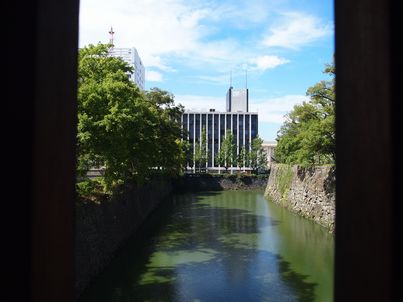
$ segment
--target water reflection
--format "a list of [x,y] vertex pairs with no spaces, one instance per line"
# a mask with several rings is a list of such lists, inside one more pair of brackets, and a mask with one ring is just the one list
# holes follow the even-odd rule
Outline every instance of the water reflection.
[[83,296],[81,301],[332,301],[333,239],[324,229],[265,200],[262,193],[247,191],[224,191],[182,195],[177,196],[157,213],[141,230],[141,237],[137,236],[97,281]]

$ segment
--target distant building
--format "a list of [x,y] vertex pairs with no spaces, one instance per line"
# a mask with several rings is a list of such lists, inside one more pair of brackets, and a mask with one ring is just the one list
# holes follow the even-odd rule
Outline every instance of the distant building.
[[[230,87],[227,94],[227,112],[217,112],[213,109],[207,112],[190,110],[185,111],[182,115],[181,121],[182,127],[188,134],[187,139],[190,144],[192,153],[195,154],[195,147],[201,136],[203,128],[206,128],[208,161],[206,167],[209,170],[221,171],[226,169],[219,165],[215,159],[221,147],[222,142],[226,136],[227,129],[230,130],[234,137],[234,142],[238,155],[243,145],[246,150],[250,150],[251,146],[252,140],[256,138],[258,134],[258,113],[254,112],[248,112],[248,96],[247,89],[243,90],[234,90]],[[234,164],[230,170],[251,170],[250,167],[238,167]],[[188,167],[194,170],[196,167]]]
[[145,69],[140,57],[139,56],[136,48],[116,48],[114,47],[110,49],[110,55],[116,57],[120,57],[131,66],[134,68],[134,72],[128,75],[132,81],[136,83],[138,87],[142,90],[144,90],[145,84]]
[[262,145],[263,148],[267,155],[267,162],[269,166],[274,160],[274,152],[277,145],[277,142],[275,141],[264,141]]
[[248,112],[249,107],[248,100],[248,89],[235,89],[231,86],[228,91],[226,95],[226,111],[229,112]]

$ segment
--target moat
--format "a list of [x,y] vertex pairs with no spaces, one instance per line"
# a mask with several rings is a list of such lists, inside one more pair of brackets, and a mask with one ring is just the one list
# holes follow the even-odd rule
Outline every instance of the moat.
[[219,191],[177,195],[160,207],[146,222],[119,255],[82,295],[80,301],[178,301],[183,302],[194,301],[333,301],[334,237],[322,227],[266,200],[260,191]]

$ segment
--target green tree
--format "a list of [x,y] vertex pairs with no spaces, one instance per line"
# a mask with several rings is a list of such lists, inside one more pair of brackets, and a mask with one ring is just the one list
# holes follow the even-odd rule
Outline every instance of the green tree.
[[332,78],[327,81],[323,80],[308,89],[306,94],[310,97],[310,101],[294,106],[293,110],[286,115],[286,121],[279,130],[277,138],[278,143],[275,152],[275,157],[277,161],[290,164],[306,164],[310,165],[315,164],[334,163],[335,159],[335,82],[334,78],[335,72],[334,64],[327,64],[324,72]]
[[184,168],[186,163],[186,153],[188,146],[182,139],[183,135],[180,122],[183,111],[183,106],[175,104],[173,94],[158,88],[153,88],[145,92],[146,101],[150,102],[150,107],[153,113],[154,117],[150,117],[150,121],[156,118],[156,124],[152,125],[154,129],[154,140],[158,143],[154,147],[152,154],[154,155],[153,164],[162,174],[175,175],[179,174]]
[[248,162],[247,158],[249,155],[250,154],[246,151],[245,146],[242,146],[240,149],[239,153],[237,157],[237,164],[239,168],[245,168],[247,166],[247,162]]
[[77,165],[78,175],[83,179],[90,167],[99,166],[104,167],[104,175],[102,181],[105,191],[110,191],[113,186],[129,180],[141,182],[159,171],[163,173],[172,174],[178,173],[183,166],[184,158],[184,149],[181,139],[180,115],[183,108],[174,104],[172,95],[162,90],[154,89],[144,94],[126,75],[134,70],[120,58],[116,58],[109,55],[111,45],[99,44],[86,47],[79,50],[78,87],[78,130],[77,139],[78,161]]
[[208,160],[207,143],[206,129],[203,127],[201,135],[201,138],[196,142],[195,147],[194,162],[196,166],[199,170],[200,173],[203,166],[205,169]]
[[237,155],[236,152],[236,147],[233,142],[234,138],[233,133],[232,135],[231,130],[227,130],[226,135],[226,136],[221,143],[221,147],[217,155],[216,156],[216,162],[221,166],[225,167],[226,171],[227,172],[228,172],[228,168],[236,164]]
[[250,165],[251,167],[256,174],[259,169],[266,169],[267,167],[267,157],[266,153],[262,147],[263,141],[258,135],[256,138],[252,140],[252,142],[250,154]]
[[187,135],[183,135],[182,142],[182,148],[184,155],[184,170],[188,169],[186,168],[189,167],[193,167],[193,153],[190,142],[187,139]]
[[[136,161],[145,162],[136,156],[131,160],[131,148],[136,149],[144,139],[141,129],[145,127],[144,131],[148,132],[148,128],[141,123],[141,115],[149,109],[142,99],[140,91],[128,78],[127,73],[133,70],[123,60],[109,56],[109,45],[98,44],[89,46],[80,50],[79,55],[78,96],[78,165],[79,175],[85,174],[88,169],[95,165],[101,165],[105,167],[105,183],[108,190],[115,183],[119,183],[129,175],[133,175],[140,169],[136,168]],[[134,145],[127,144],[135,141]]]

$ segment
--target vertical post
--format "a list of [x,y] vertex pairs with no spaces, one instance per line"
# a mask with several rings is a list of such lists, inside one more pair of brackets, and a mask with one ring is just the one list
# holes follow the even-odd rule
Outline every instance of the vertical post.
[[[207,112],[206,117],[206,149],[208,154],[209,152],[208,146],[209,144],[209,138],[208,134],[209,128],[208,126],[209,122],[208,123],[209,119],[209,114],[211,113]],[[207,167],[208,169],[208,159],[206,165]]]
[[[239,144],[240,128],[239,117],[239,113],[238,113],[236,118],[237,120],[237,143],[236,150],[237,148],[236,156],[239,156]],[[237,164],[237,168],[238,167],[238,163],[236,160]]]
[[[249,149],[248,151],[250,157],[251,148],[252,140],[251,128],[252,130],[252,114],[249,114],[249,144],[248,148]],[[251,168],[250,165],[250,160],[249,163],[249,168],[248,166],[249,170]]]
[[212,113],[212,153],[211,151],[212,157],[212,168],[214,171],[214,144],[215,146],[214,140],[215,138],[214,133],[215,127],[214,128],[215,117],[215,113]]
[[[190,114],[188,111],[187,118],[187,141],[190,145],[189,132],[190,127],[189,124],[189,118]],[[187,167],[190,169],[190,166]]]
[[200,146],[201,148],[202,138],[202,113],[199,113],[199,138]]
[[[233,122],[233,115],[232,113],[230,114],[231,118],[230,116],[231,122],[231,131],[232,135],[234,134],[233,127],[234,123]],[[231,173],[232,175],[233,173],[233,161],[232,161],[230,169]]]
[[196,172],[195,156],[196,146],[196,117],[196,113],[193,113],[193,169],[195,174]]
[[[219,119],[218,128],[218,152],[220,152],[221,146],[221,114],[218,114],[219,117],[218,121]],[[220,169],[221,169],[220,165],[220,161],[218,164],[218,172],[220,175]]]
[[[246,153],[245,142],[246,135],[245,132],[245,117],[246,113],[243,113],[243,146],[245,153],[244,151],[244,155]],[[245,173],[245,159],[244,161],[245,157],[243,160],[243,170]]]

